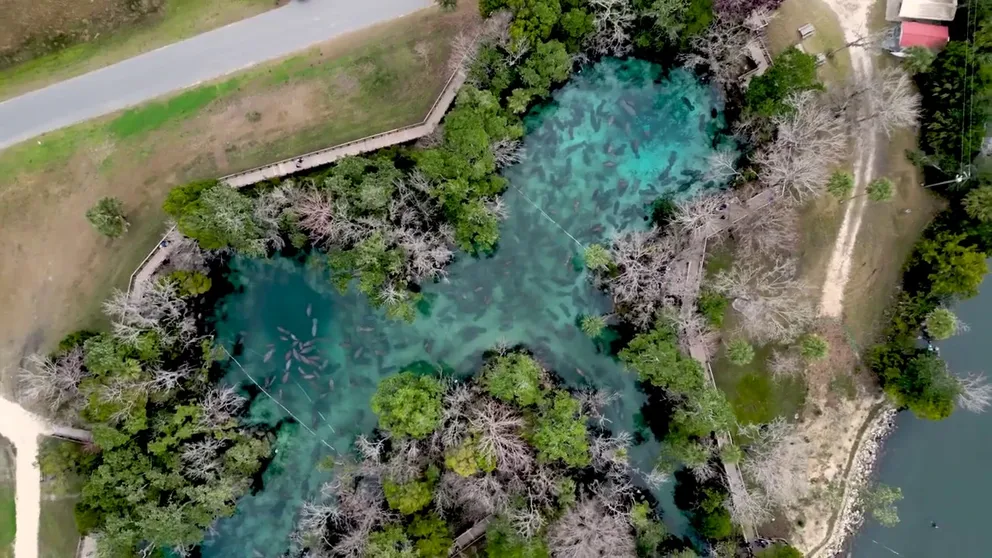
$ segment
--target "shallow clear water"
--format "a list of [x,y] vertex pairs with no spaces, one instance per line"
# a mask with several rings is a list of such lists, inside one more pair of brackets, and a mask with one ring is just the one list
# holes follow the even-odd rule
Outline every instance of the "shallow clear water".
[[[928,558],[937,557],[978,558],[992,555],[992,532],[988,525],[988,506],[992,499],[992,475],[988,472],[992,459],[992,413],[974,414],[959,410],[948,419],[938,422],[917,419],[908,412],[900,413],[896,420],[897,428],[885,442],[877,473],[878,482],[901,487],[905,499],[898,504],[901,522],[894,527],[886,529],[870,519],[853,541],[850,556],[877,558]],[[980,372],[991,373],[992,351],[988,333],[992,328],[992,282],[987,278],[975,298],[958,303],[954,310],[962,320],[971,326],[971,330],[940,343],[941,354],[954,373]],[[930,522],[937,522],[938,528],[934,529]]]
[[[500,245],[493,257],[471,258],[463,254],[449,267],[450,282],[424,286],[426,312],[412,324],[389,322],[358,294],[340,295],[331,288],[326,272],[285,258],[233,261],[229,278],[239,289],[219,305],[218,337],[229,348],[240,335],[245,348],[239,359],[249,373],[315,433],[299,428],[282,439],[277,459],[265,475],[265,490],[240,502],[236,517],[222,521],[204,549],[204,557],[277,556],[285,550],[299,504],[317,491],[325,476],[314,467],[330,450],[347,451],[356,435],[373,429],[376,420],[367,403],[380,379],[418,360],[441,364],[459,374],[474,373],[484,352],[501,342],[525,345],[571,386],[594,386],[618,391],[622,397],[609,408],[612,430],[638,431],[637,415],[644,400],[632,376],[577,329],[579,315],[609,312],[609,299],[594,289],[575,257],[580,249],[577,243],[604,242],[619,228],[646,227],[646,205],[667,191],[687,194],[704,186],[699,178],[721,124],[716,97],[690,73],[679,70],[664,76],[660,67],[645,62],[607,60],[576,74],[547,105],[527,117],[526,160],[505,172],[511,185],[506,195],[511,217],[503,224]],[[313,345],[327,366],[294,360],[288,331],[303,342],[317,339]],[[646,433],[646,441],[632,449],[632,461],[643,470],[651,469],[659,445]],[[255,418],[273,423],[287,414],[273,400],[261,396],[251,410]],[[685,521],[671,502],[670,487],[658,493],[670,528],[681,534]],[[227,381],[250,384],[244,372],[232,367]]]

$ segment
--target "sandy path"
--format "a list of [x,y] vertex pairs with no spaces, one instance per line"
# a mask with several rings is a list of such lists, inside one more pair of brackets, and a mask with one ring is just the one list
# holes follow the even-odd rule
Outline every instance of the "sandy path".
[[[866,196],[861,195],[872,178],[877,146],[877,133],[871,133],[857,138],[855,144],[856,159],[854,165],[855,187],[854,193],[857,197],[847,202],[843,221],[829,262],[820,305],[821,316],[838,317],[842,314],[844,292],[848,278],[857,238],[867,201]],[[853,41],[866,32],[869,14],[874,0],[825,0],[837,16],[847,41]],[[871,54],[862,47],[850,47],[850,56],[854,73],[861,76],[870,75],[874,70]]]
[[40,515],[41,487],[41,474],[36,462],[39,447],[38,442],[39,437],[50,432],[48,424],[41,418],[28,412],[18,405],[0,396],[0,434],[12,442],[16,449],[16,534],[14,546],[14,558],[38,558],[38,539]]

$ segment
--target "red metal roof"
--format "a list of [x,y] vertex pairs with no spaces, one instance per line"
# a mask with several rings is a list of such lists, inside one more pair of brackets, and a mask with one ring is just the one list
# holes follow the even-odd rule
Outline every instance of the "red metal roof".
[[920,46],[935,49],[943,48],[949,40],[949,30],[946,26],[906,21],[901,24],[900,43],[900,47],[905,48],[916,46]]

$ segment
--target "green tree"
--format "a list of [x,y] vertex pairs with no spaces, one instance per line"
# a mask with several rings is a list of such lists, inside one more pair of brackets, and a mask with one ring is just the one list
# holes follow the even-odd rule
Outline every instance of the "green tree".
[[174,219],[178,220],[187,212],[187,208],[199,200],[203,192],[214,187],[218,184],[218,180],[213,179],[209,180],[197,181],[172,188],[168,194],[163,204],[163,210]]
[[196,271],[182,270],[176,270],[169,274],[165,280],[171,281],[177,286],[179,294],[184,297],[191,296],[196,296],[208,292],[212,285],[211,279],[202,273]]
[[770,67],[763,75],[754,77],[751,81],[745,93],[745,110],[761,116],[768,117],[788,113],[791,109],[785,102],[789,95],[805,90],[822,89],[822,84],[817,80],[816,65],[816,58],[795,48],[790,48],[777,56]]
[[440,381],[434,377],[417,375],[411,372],[403,372],[382,380],[371,400],[372,411],[378,416],[380,427],[397,436],[409,436],[415,438],[424,438],[436,429],[440,422],[442,414],[442,395],[444,390]]
[[479,441],[477,437],[468,437],[458,446],[448,451],[445,456],[445,463],[447,467],[456,473],[464,477],[472,476],[480,472],[491,472],[495,469],[496,463],[493,457],[482,452],[479,447]]
[[710,326],[716,329],[722,328],[723,323],[730,300],[723,295],[709,289],[703,289],[697,299],[697,308]]
[[580,327],[584,334],[593,339],[594,339],[600,336],[607,325],[604,317],[599,315],[590,315],[582,317]]
[[964,209],[968,216],[983,223],[987,223],[992,222],[992,186],[980,186],[972,190],[963,198],[962,203]]
[[837,199],[842,200],[850,196],[854,189],[854,178],[849,172],[839,171],[835,171],[831,176],[827,184],[827,191]]
[[561,15],[561,6],[559,0],[507,0],[507,6],[514,12],[514,19],[510,29],[511,37],[515,40],[524,40],[531,45],[539,44],[548,38]]
[[726,346],[726,352],[728,360],[732,363],[739,366],[743,366],[751,363],[754,358],[754,347],[744,339],[737,338],[730,341]]
[[627,368],[637,373],[640,380],[661,388],[673,394],[682,395],[699,392],[704,385],[705,381],[702,367],[697,361],[682,354],[678,347],[676,332],[670,324],[659,324],[647,333],[638,334],[618,355]]
[[581,412],[581,404],[565,391],[557,391],[552,395],[544,399],[540,405],[530,436],[530,441],[537,451],[538,461],[542,463],[549,463],[559,460],[572,467],[584,467],[590,463],[590,458],[585,417]]
[[530,538],[521,537],[511,525],[504,519],[499,519],[490,523],[486,532],[486,558],[549,558],[549,553],[545,543],[540,537]]
[[739,446],[731,443],[727,443],[721,448],[719,454],[720,462],[728,464],[739,464],[743,457],[743,453]]
[[365,556],[377,558],[418,558],[412,543],[405,533],[402,527],[397,525],[388,525],[383,530],[370,533],[365,551]]
[[86,218],[99,233],[110,238],[116,238],[121,236],[127,231],[129,224],[125,217],[123,209],[123,204],[119,199],[110,197],[105,197],[100,199],[97,203],[86,212]]
[[975,296],[987,270],[985,256],[973,246],[962,245],[968,236],[947,231],[942,231],[931,237],[927,237],[918,243],[912,266],[923,266],[929,270],[928,279],[931,283],[930,294],[936,298],[951,297],[965,298]]
[[533,53],[527,58],[520,72],[521,79],[531,90],[537,92],[540,96],[548,93],[552,86],[567,79],[571,73],[572,61],[564,45],[557,41],[553,40],[545,42],[538,43]]
[[904,68],[911,74],[918,74],[927,72],[934,61],[936,57],[936,53],[928,48],[920,46],[913,46],[904,50],[905,56],[902,63]]
[[889,201],[893,195],[893,183],[887,178],[879,178],[870,182],[866,188],[866,193],[871,201],[878,202],[882,202]]
[[[185,235],[198,241],[202,249],[213,249],[232,248],[247,255],[260,257],[265,255],[265,245],[262,241],[263,232],[254,218],[254,205],[251,199],[232,188],[222,185],[215,184],[200,190],[195,200],[184,205],[177,220],[179,230]],[[187,185],[189,189],[196,190],[200,186]],[[181,198],[192,197],[187,190]]]
[[574,8],[565,12],[559,20],[559,24],[567,51],[572,53],[580,51],[584,41],[595,29],[595,17],[582,8]]
[[446,523],[435,513],[431,512],[427,514],[417,515],[409,527],[407,532],[414,538],[414,542],[419,558],[446,558],[453,542],[450,531]]
[[[992,99],[992,71],[988,71],[989,64],[983,54],[976,51],[980,46],[964,41],[955,40],[950,42],[936,57],[929,70],[917,77],[922,99],[921,106],[921,144],[925,153],[930,156],[935,166],[951,174],[957,172],[962,162],[971,162],[982,147],[985,134],[985,124],[990,115],[990,99]],[[965,99],[975,99],[973,105]],[[976,61],[980,69],[976,71]]]
[[961,323],[955,314],[947,308],[940,307],[932,311],[927,317],[925,321],[926,330],[929,336],[935,340],[944,340],[956,334],[961,329]]
[[890,379],[885,388],[886,393],[899,405],[907,408],[920,418],[932,420],[941,420],[948,417],[953,411],[956,397],[959,391],[959,384],[949,373],[945,362],[932,352],[925,352],[909,360],[903,371],[896,377]]
[[523,406],[535,405],[542,401],[544,395],[541,386],[544,376],[544,372],[539,363],[530,356],[523,353],[515,352],[495,357],[484,369],[482,376],[482,383],[490,395],[504,401]]
[[648,17],[652,18],[655,30],[669,43],[675,43],[678,39],[684,27],[684,18],[690,4],[690,0],[653,0],[647,13]]
[[824,359],[828,356],[830,348],[828,341],[819,334],[811,333],[801,337],[799,341],[799,351],[802,357],[808,361],[819,361]]
[[899,487],[893,487],[882,484],[879,484],[870,490],[865,491],[863,498],[864,502],[864,506],[881,525],[888,527],[892,527],[899,523],[898,510],[896,503],[904,498]]
[[613,263],[610,253],[606,248],[598,244],[591,244],[585,247],[583,254],[586,267],[591,270],[596,271],[607,271]]
[[434,482],[429,478],[424,480],[415,480],[403,483],[397,483],[390,480],[383,481],[383,490],[389,507],[396,510],[405,515],[411,515],[423,509],[430,504],[433,497]]
[[650,505],[645,502],[633,504],[630,513],[630,519],[635,532],[638,556],[653,556],[657,554],[659,545],[664,541],[668,534],[665,525],[656,519]]
[[381,305],[383,287],[392,279],[401,274],[404,264],[404,255],[401,249],[389,246],[382,231],[376,231],[355,245],[354,249],[333,251],[329,254],[328,262],[332,275],[332,281],[341,292],[346,292],[352,278],[358,278],[358,287],[360,291],[370,297],[374,305]]

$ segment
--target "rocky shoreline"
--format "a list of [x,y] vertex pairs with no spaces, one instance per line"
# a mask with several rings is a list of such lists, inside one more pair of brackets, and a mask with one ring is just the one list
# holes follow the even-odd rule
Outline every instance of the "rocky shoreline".
[[895,428],[896,409],[886,404],[872,420],[864,432],[846,479],[846,489],[837,520],[830,537],[817,554],[821,558],[839,555],[854,532],[860,528],[864,520],[864,511],[860,505],[859,496],[875,472],[882,445],[887,437]]

